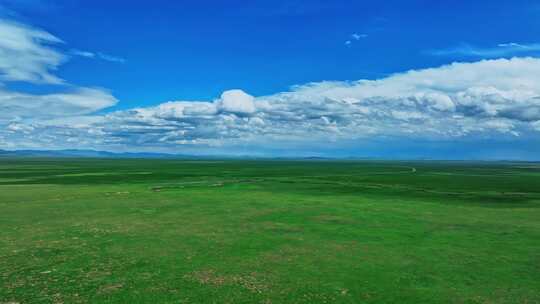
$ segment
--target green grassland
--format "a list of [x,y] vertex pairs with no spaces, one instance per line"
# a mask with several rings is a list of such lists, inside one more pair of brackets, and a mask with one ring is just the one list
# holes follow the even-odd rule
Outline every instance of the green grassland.
[[540,303],[540,163],[521,163],[327,161],[140,160],[102,159],[1,159],[0,164],[0,303],[416,303]]

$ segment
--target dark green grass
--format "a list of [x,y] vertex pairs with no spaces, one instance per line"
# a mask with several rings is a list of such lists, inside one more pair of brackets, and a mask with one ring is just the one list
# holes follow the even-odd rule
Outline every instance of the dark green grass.
[[283,161],[100,160],[93,159],[0,159],[0,303],[448,303],[540,303],[540,164],[530,163]]

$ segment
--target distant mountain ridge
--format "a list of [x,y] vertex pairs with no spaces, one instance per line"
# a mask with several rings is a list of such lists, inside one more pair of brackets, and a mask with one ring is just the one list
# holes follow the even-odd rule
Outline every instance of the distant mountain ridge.
[[165,153],[145,152],[113,152],[96,150],[84,149],[45,150],[0,150],[0,158],[13,157],[33,157],[37,158],[41,157],[50,158],[137,158],[160,159],[266,159],[285,160],[289,159],[310,160],[331,160],[337,158],[316,156],[294,157],[261,157],[246,155],[238,155],[234,156],[228,155],[202,155],[180,154]]
[[105,151],[93,150],[65,149],[67,150],[0,150],[0,157],[46,157],[69,158],[146,158],[198,158],[198,156],[161,153],[139,152],[135,153],[131,152],[126,152],[118,153]]
[[334,158],[318,157],[313,156],[292,158],[290,157],[257,157],[246,155],[231,156],[229,155],[201,155],[179,154],[166,153],[144,152],[113,152],[96,150],[82,149],[47,150],[0,150],[0,158],[17,157],[40,158],[40,157],[47,158],[130,158],[134,159],[138,158],[145,159],[219,159],[292,159],[319,160],[328,160]]
[[358,161],[447,161],[451,162],[456,161],[499,162],[511,162],[538,163],[538,160],[493,159],[443,159],[424,157],[409,158],[381,157],[363,157],[357,156],[335,157],[313,156],[300,156],[296,157],[278,156],[272,156],[228,155],[203,155],[181,154],[150,152],[114,152],[85,149],[44,150],[4,150],[0,149],[0,159],[13,157],[28,158],[80,158],[139,159],[182,159],[195,160],[224,159],[239,160],[241,159],[250,160],[264,159],[269,160],[294,160],[317,161],[345,160]]

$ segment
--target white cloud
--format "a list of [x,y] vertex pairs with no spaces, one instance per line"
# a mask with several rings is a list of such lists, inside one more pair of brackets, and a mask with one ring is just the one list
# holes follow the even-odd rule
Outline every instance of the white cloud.
[[220,99],[217,102],[218,106],[221,110],[225,112],[229,112],[239,114],[250,114],[255,112],[255,107],[254,100],[253,96],[247,94],[241,90],[235,89],[237,90],[230,90],[223,92]]
[[92,52],[74,49],[70,51],[70,54],[77,56],[85,57],[86,58],[99,59],[112,62],[120,63],[124,63],[127,61],[123,58],[99,52],[96,53]]
[[432,50],[428,51],[429,54],[436,56],[462,56],[484,58],[497,58],[505,56],[510,56],[522,54],[535,54],[540,52],[540,43],[521,44],[512,42],[508,43],[501,43],[494,47],[487,47],[485,48],[477,47],[466,44],[456,47],[446,49]]
[[369,36],[366,34],[362,34],[354,33],[350,36],[355,40],[359,40],[363,38],[367,38]]
[[125,63],[126,60],[123,58],[103,53],[97,53],[97,55],[100,59],[112,62],[123,63]]
[[34,131],[10,131],[9,137],[42,138],[58,143],[68,137],[84,146],[133,148],[150,147],[161,149],[183,146],[209,147],[234,145],[244,143],[256,144],[260,147],[274,146],[293,141],[297,147],[331,141],[337,142],[357,139],[370,140],[389,138],[432,140],[449,140],[461,138],[485,138],[516,137],[537,132],[540,122],[540,58],[515,58],[483,61],[472,63],[456,63],[436,68],[411,71],[376,80],[364,80],[349,82],[318,82],[293,87],[291,91],[255,98],[240,90],[225,91],[216,101],[176,101],[164,103],[155,107],[141,108],[94,116],[86,121],[78,118],[77,123],[63,119],[34,121],[30,124]]
[[[39,120],[77,115],[89,114],[114,105],[117,101],[110,93],[102,89],[79,87],[70,85],[52,73],[69,57],[52,47],[52,45],[63,43],[60,39],[42,30],[18,23],[0,19],[0,123],[23,120]],[[10,90],[4,83],[11,81],[19,81],[37,84],[50,84],[59,85],[54,93],[38,95]],[[91,53],[77,51],[79,56],[91,56]],[[23,126],[10,124],[9,131],[16,131],[15,126]]]
[[15,122],[10,122],[6,127],[6,131],[10,132],[21,132],[25,134],[29,134],[31,132],[35,130],[35,129],[32,125],[28,125]]
[[367,38],[368,36],[369,35],[365,34],[354,33],[350,35],[350,39],[345,41],[345,45],[348,46],[352,45],[353,41],[357,41],[361,39]]
[[30,119],[34,120],[39,119],[77,115],[89,114],[116,104],[117,100],[107,92],[99,89],[87,88],[78,88],[71,92],[40,95],[27,94],[23,93],[0,90],[0,107],[3,109],[0,112],[0,120],[26,119]]
[[63,43],[60,39],[44,31],[21,24],[1,19],[0,20],[0,81],[25,81],[35,83],[43,83],[58,84],[64,81],[50,73],[66,60],[66,56],[50,47],[50,45]]
[[79,50],[78,49],[74,49],[69,52],[73,55],[89,58],[95,58],[96,54],[92,52]]
[[531,123],[532,128],[537,131],[540,132],[540,120],[538,120],[536,121]]

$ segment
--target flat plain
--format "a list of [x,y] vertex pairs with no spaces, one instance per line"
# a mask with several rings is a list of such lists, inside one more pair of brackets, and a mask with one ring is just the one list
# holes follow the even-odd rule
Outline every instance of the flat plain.
[[540,303],[540,164],[521,162],[459,162],[228,160],[58,159],[0,158],[0,303],[449,303]]

